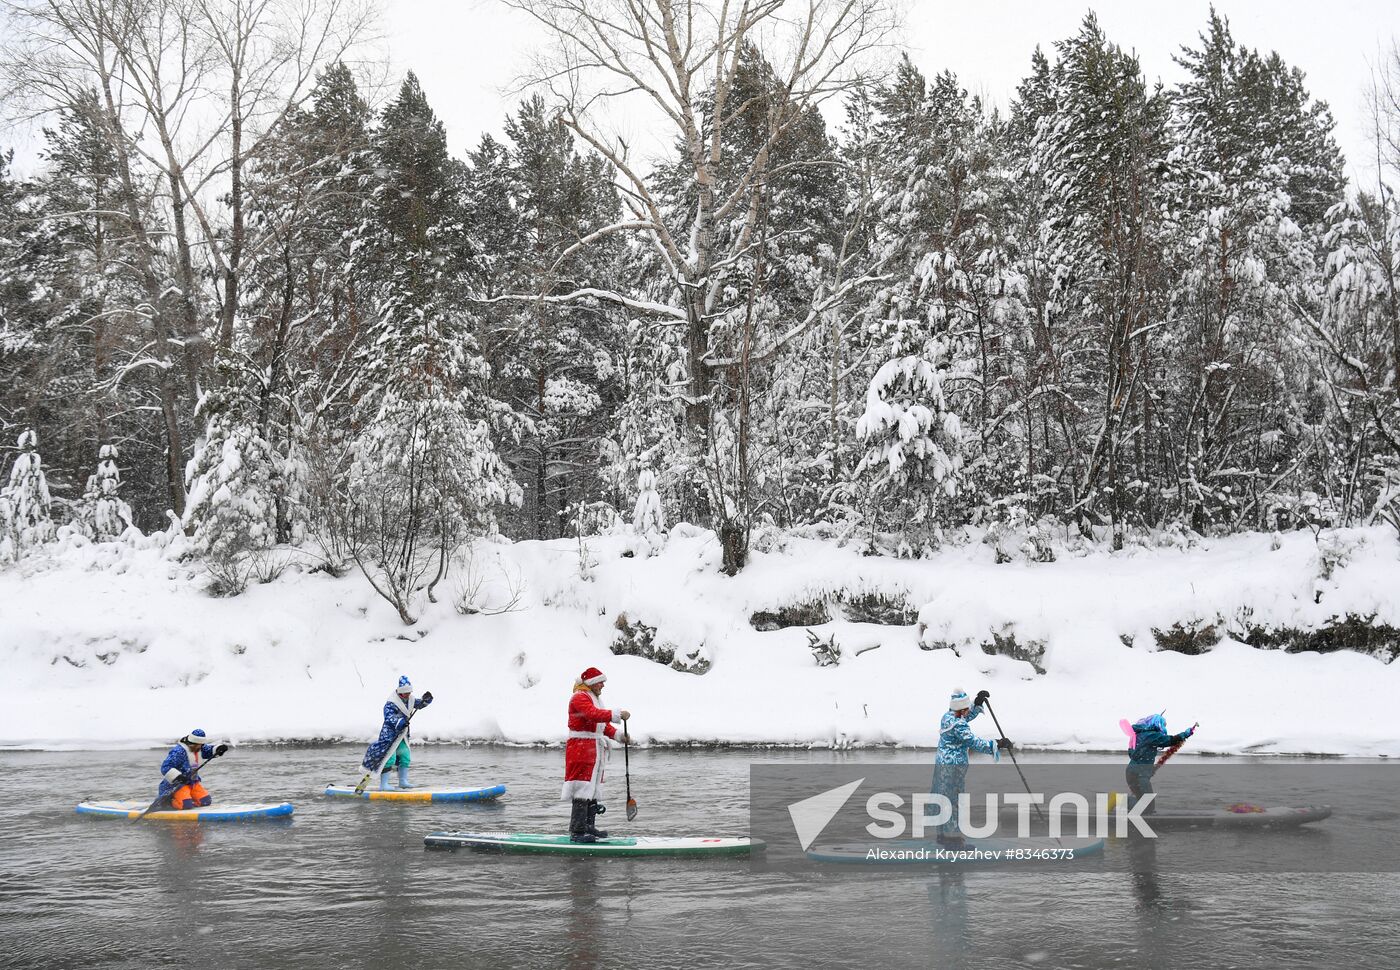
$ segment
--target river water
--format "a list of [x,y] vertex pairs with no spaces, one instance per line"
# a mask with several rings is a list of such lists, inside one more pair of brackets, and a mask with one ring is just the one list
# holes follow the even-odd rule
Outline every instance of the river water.
[[[353,783],[360,746],[240,747],[204,772],[216,802],[294,801],[293,820],[209,825],[133,823],[76,816],[72,806],[82,799],[151,799],[162,752],[0,752],[0,807],[6,820],[0,856],[0,967],[113,968],[509,967],[636,968],[703,967],[1239,967],[1395,967],[1400,960],[1400,892],[1391,873],[1233,875],[1215,872],[1137,873],[1094,868],[1004,878],[988,872],[946,873],[755,872],[745,859],[585,859],[424,851],[423,834],[439,829],[562,831],[568,808],[556,801],[563,762],[560,750],[448,745],[415,748],[414,782],[420,785],[508,785],[509,793],[496,804],[396,804],[324,799],[319,793],[326,783]],[[746,835],[750,762],[823,763],[847,757],[837,752],[634,751],[633,786],[641,811],[629,835]],[[610,812],[599,824],[622,828],[621,765],[614,761]],[[861,752],[862,760],[912,761],[907,752]],[[1213,852],[1210,833],[1180,835]]]

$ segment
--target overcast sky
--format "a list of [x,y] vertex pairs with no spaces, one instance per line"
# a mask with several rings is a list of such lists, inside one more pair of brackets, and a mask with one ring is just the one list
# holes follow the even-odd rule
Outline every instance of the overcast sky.
[[[1179,76],[1171,55],[1184,43],[1193,42],[1206,23],[1209,0],[1110,0],[1093,4],[1060,0],[912,0],[907,7],[905,43],[918,67],[929,75],[951,68],[969,89],[1003,106],[1028,69],[1031,54],[1037,43],[1045,47],[1074,33],[1087,10],[1096,10],[1109,39],[1138,53],[1147,77],[1171,83]],[[386,38],[396,71],[416,70],[436,111],[446,124],[453,149],[460,153],[475,144],[482,131],[500,132],[502,119],[520,98],[509,85],[528,65],[529,54],[543,39],[531,21],[496,0],[387,0]],[[1400,4],[1392,0],[1223,0],[1215,5],[1230,21],[1235,38],[1250,47],[1278,51],[1288,64],[1304,69],[1313,95],[1329,103],[1338,122],[1337,138],[1356,174],[1367,149],[1362,99],[1372,66],[1400,31]]]

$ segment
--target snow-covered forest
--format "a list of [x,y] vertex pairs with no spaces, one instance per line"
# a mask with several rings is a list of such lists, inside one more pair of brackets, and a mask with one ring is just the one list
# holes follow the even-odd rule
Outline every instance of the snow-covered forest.
[[[1077,34],[1027,55],[1027,74],[1009,111],[991,111],[949,74],[926,76],[885,48],[893,26],[877,2],[812,4],[819,17],[796,27],[769,4],[691,21],[627,20],[629,4],[520,0],[554,31],[556,71],[464,159],[451,155],[427,93],[411,73],[380,103],[369,103],[352,61],[374,12],[342,0],[301,0],[293,4],[62,0],[11,9],[7,97],[50,114],[41,171],[23,179],[0,167],[0,424],[9,483],[1,509],[4,560],[35,554],[64,527],[96,539],[181,525],[229,593],[269,547],[314,542],[336,568],[356,561],[404,606],[469,537],[496,529],[513,538],[555,538],[604,529],[643,506],[652,523],[692,521],[721,535],[728,572],[742,569],[754,527],[825,525],[874,549],[918,556],[975,529],[1084,534],[1120,546],[1128,534],[1165,529],[1206,534],[1360,524],[1394,512],[1400,450],[1400,281],[1395,278],[1400,131],[1393,85],[1375,91],[1379,182],[1348,185],[1328,108],[1310,97],[1303,73],[1212,19],[1179,49],[1188,80],[1163,89],[1088,16]],[[594,118],[601,101],[641,102],[667,125],[670,154],[641,159]]]
[[[1368,96],[1375,159],[1347,167],[1331,115],[1296,69],[1211,17],[1176,50],[1182,81],[1161,85],[1088,14],[1072,35],[1026,53],[1025,77],[1008,105],[986,105],[953,76],[916,70],[882,1],[508,0],[550,38],[504,127],[454,155],[428,90],[378,57],[371,0],[15,0],[4,5],[3,93],[10,119],[40,119],[44,146],[35,166],[0,163],[0,657],[10,671],[0,736],[20,745],[160,738],[177,710],[251,739],[351,736],[403,668],[430,685],[476,684],[474,702],[445,705],[426,730],[441,738],[559,739],[558,692],[585,666],[604,662],[644,716],[640,737],[677,742],[928,743],[928,692],[988,682],[1030,721],[1017,740],[1057,747],[1116,746],[1120,714],[1169,706],[1212,723],[1201,750],[1395,754],[1392,698],[1400,643],[1400,279],[1400,59],[1390,54]],[[1308,729],[1320,695],[1335,712],[1327,739]],[[622,136],[618,119],[643,119],[655,147]]]

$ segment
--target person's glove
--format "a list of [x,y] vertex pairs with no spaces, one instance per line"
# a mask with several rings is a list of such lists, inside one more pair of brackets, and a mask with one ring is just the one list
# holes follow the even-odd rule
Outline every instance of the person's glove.
[[433,695],[431,691],[426,691],[421,697],[424,707],[433,702]]
[[974,701],[974,706],[982,706],[990,697],[989,691],[985,690],[981,690],[977,694]]
[[172,767],[165,772],[163,776],[165,780],[173,785],[178,783],[183,776],[181,772],[176,768]]
[[213,753],[214,757],[222,756],[231,749],[232,745],[226,742],[222,742],[215,747]]
[[997,740],[997,748],[1008,752],[1013,750],[1013,744],[1008,738],[1002,737]]

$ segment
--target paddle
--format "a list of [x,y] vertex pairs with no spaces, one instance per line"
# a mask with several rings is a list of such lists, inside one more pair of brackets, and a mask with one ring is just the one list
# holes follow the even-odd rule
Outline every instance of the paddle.
[[[1166,763],[1184,744],[1186,739],[1176,743],[1160,756],[1156,762],[1156,767],[1160,767]],[[1193,732],[1200,725],[1197,721],[1192,727]]]
[[393,742],[387,749],[385,754],[378,762],[375,770],[367,772],[355,788],[355,795],[362,795],[372,776],[382,773],[384,765],[397,749],[409,729],[409,724],[420,708],[414,708],[408,714],[404,727],[395,738]]
[[624,767],[626,791],[626,817],[628,821],[633,821],[638,813],[638,806],[630,791],[630,779],[629,736],[626,722],[624,721],[623,743],[624,747]]
[[[1033,794],[1016,758],[1013,748],[1007,747],[1007,751],[1022,781],[1028,796]],[[983,704],[991,715],[1001,739],[1007,740],[989,700],[984,700]],[[1047,821],[1038,803],[1033,802],[1038,818],[1043,824]]]
[[[173,795],[181,786],[177,785],[164,795],[159,796],[138,816],[133,820],[141,820],[163,803],[168,805]],[[215,759],[221,756],[217,751],[192,770],[201,771]],[[182,774],[182,778],[188,777]]]

